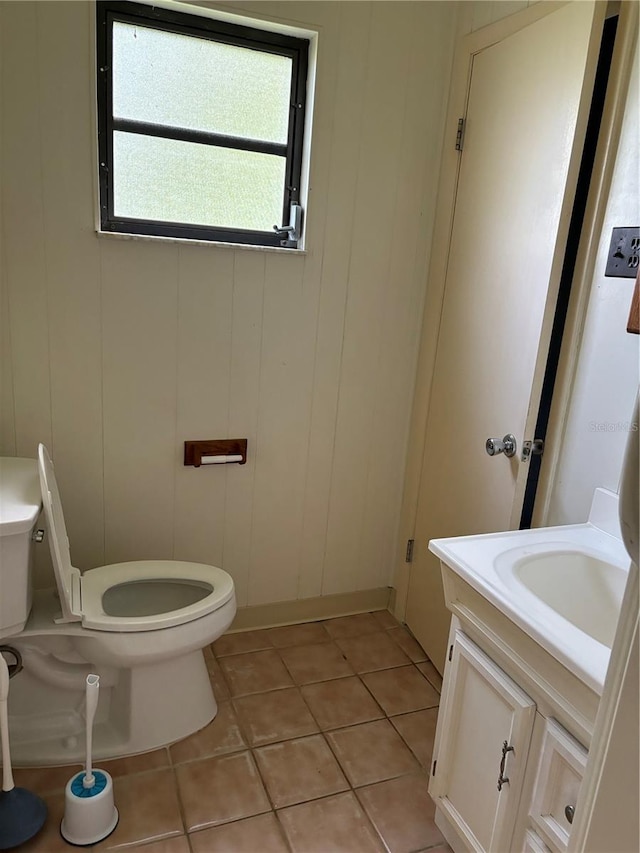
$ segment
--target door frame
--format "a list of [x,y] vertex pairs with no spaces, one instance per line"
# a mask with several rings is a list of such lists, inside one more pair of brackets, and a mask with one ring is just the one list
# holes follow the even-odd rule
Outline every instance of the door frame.
[[639,13],[637,2],[620,2],[619,7],[619,20],[600,129],[567,313],[547,432],[547,441],[537,489],[532,522],[533,527],[547,526],[551,500],[566,433],[566,414],[574,388],[590,293],[620,139],[629,85],[633,68],[634,52],[638,37]]
[[[414,537],[425,448],[426,431],[445,290],[445,286],[461,159],[454,145],[459,117],[466,115],[473,61],[476,54],[554,12],[573,0],[552,0],[538,3],[481,29],[460,37],[455,49],[450,92],[446,118],[431,251],[406,460],[405,476],[390,608],[399,621],[404,621],[412,563],[406,563],[406,542]],[[565,341],[580,342],[583,324],[571,323],[570,306],[565,329]],[[557,292],[564,255],[564,251],[555,254],[550,291]],[[566,242],[573,201],[568,211],[564,209],[558,231],[558,243]],[[582,269],[580,256],[576,266],[575,290],[588,290],[589,280]],[[600,33],[589,44],[589,64],[595,69],[600,47]],[[545,318],[541,341],[548,348],[554,311]],[[575,134],[582,139],[590,110],[582,108]],[[539,495],[544,490],[543,503],[547,506],[552,486],[540,472]],[[576,182],[581,157],[574,157],[567,180],[569,187]],[[590,0],[604,23],[608,3],[604,0]],[[558,425],[553,422],[553,409],[548,430],[549,443],[555,444]],[[597,155],[592,180],[600,184],[602,165]],[[598,235],[591,226],[587,208],[584,227],[597,242]],[[528,413],[527,432],[534,428],[538,412]],[[565,388],[565,376],[559,369],[555,389]],[[519,509],[512,518],[510,527],[519,525],[520,513]],[[523,478],[518,494],[522,498],[527,478]],[[605,135],[606,109],[600,134]],[[542,369],[536,381],[541,386],[544,373]],[[586,296],[583,292],[583,309],[586,313]],[[543,524],[536,515],[534,524]],[[583,97],[592,98],[590,89]],[[621,127],[621,115],[616,119]],[[619,27],[624,26],[621,15]]]

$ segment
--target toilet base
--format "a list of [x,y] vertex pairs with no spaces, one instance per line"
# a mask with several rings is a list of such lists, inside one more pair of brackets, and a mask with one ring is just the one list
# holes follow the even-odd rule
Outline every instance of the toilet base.
[[[217,708],[203,654],[199,648],[180,657],[130,669],[117,670],[118,678],[114,687],[101,691],[93,738],[93,752],[95,760],[123,757],[156,749],[182,739],[204,727],[216,716]],[[13,761],[16,766],[41,766],[80,763],[84,758],[84,720],[81,713],[83,690],[67,690],[58,693],[56,705],[33,700],[39,687],[38,682],[25,671],[13,679],[9,708]],[[36,715],[20,712],[33,706],[45,709]]]

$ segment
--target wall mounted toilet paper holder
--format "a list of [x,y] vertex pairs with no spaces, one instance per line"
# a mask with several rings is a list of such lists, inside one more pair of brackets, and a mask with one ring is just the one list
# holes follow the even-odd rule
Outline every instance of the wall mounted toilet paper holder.
[[245,464],[247,451],[247,439],[222,439],[220,440],[192,440],[184,442],[184,465],[196,467],[213,464],[226,464],[230,463]]

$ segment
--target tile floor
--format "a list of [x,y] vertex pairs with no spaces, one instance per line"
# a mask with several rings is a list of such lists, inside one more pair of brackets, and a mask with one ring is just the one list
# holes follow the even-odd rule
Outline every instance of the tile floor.
[[[98,763],[112,774],[121,821],[113,834],[91,850],[133,848],[140,853],[366,853],[385,850],[389,853],[443,852],[450,850],[433,821],[434,809],[427,790],[441,679],[415,640],[386,610],[295,626],[226,634],[205,652],[220,712],[208,727],[169,748],[129,758]],[[59,835],[64,786],[75,767],[15,770],[16,784],[38,792],[49,804],[49,819],[42,833],[22,848],[25,853],[57,853],[74,850]]]

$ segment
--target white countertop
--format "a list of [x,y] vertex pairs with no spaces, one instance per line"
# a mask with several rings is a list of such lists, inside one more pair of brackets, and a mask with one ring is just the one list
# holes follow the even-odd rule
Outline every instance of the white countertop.
[[504,568],[511,556],[521,559],[523,555],[559,552],[579,552],[610,564],[628,573],[630,561],[620,537],[617,519],[617,496],[600,489],[596,491],[589,521],[582,524],[432,540],[429,549],[458,575],[585,683],[600,694],[604,683],[611,649],[581,630],[520,584],[505,582]]

